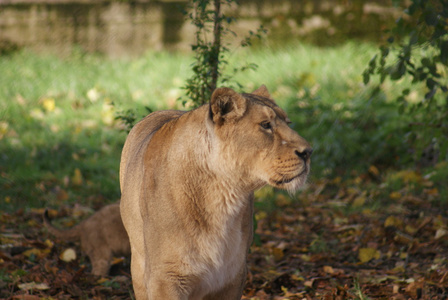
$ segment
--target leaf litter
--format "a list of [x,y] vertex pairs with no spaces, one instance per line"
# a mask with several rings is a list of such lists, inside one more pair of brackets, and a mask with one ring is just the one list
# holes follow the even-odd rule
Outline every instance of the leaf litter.
[[[278,191],[257,192],[255,239],[248,258],[248,275],[242,299],[262,300],[305,299],[448,299],[448,207],[428,181],[414,172],[401,171],[391,176],[394,181],[397,177],[403,183],[393,191],[388,184],[370,179],[369,174],[349,179],[327,179],[317,180],[292,199]],[[0,222],[0,299],[129,299],[133,297],[129,263],[129,258],[115,258],[110,276],[100,277],[92,275],[89,261],[80,251],[79,244],[59,240],[48,234],[41,221],[43,209],[31,209],[26,212],[22,209],[12,213],[1,212]],[[62,219],[65,225],[72,226],[92,212],[87,208],[61,206],[59,210],[49,210],[52,217]],[[373,167],[368,171],[378,177],[379,171]]]

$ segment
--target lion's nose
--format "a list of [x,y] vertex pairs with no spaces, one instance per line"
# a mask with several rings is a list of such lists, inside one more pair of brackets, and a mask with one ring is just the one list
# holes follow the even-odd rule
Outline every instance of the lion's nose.
[[309,159],[313,152],[313,149],[311,148],[305,148],[304,150],[300,152],[300,151],[295,150],[296,155],[305,161],[307,161]]

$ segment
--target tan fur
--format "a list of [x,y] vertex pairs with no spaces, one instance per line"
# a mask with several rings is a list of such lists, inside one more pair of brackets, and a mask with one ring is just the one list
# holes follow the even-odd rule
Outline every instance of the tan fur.
[[84,221],[69,229],[65,230],[58,229],[51,225],[47,210],[44,215],[44,222],[49,232],[58,238],[69,241],[81,241],[81,249],[90,259],[92,266],[92,273],[103,277],[109,273],[110,266],[113,255],[130,255],[130,249],[129,238],[123,225],[120,214],[120,203],[115,203],[104,207]]
[[293,192],[303,185],[309,172],[311,149],[308,143],[288,126],[286,113],[275,104],[265,86],[263,86],[251,94],[239,94],[228,88],[219,88],[213,94],[210,103],[190,112],[174,111],[160,111],[150,114],[133,128],[124,145],[120,167],[120,182],[122,194],[121,207],[122,218],[130,239],[132,253],[131,270],[136,299],[221,299],[225,300],[240,299],[246,276],[246,256],[252,240],[253,191],[267,184]]

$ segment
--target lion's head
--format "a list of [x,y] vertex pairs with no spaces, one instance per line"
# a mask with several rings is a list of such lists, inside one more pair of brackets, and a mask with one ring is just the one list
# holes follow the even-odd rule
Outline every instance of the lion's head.
[[210,112],[208,117],[209,127],[217,137],[215,141],[218,145],[219,160],[221,164],[225,164],[227,168],[236,168],[243,177],[239,178],[248,182],[254,182],[257,188],[266,184],[293,192],[304,184],[310,169],[310,157],[313,151],[309,143],[288,126],[290,122],[285,112],[273,100],[264,85],[250,94],[239,94],[228,88],[219,88],[213,93],[210,105]]

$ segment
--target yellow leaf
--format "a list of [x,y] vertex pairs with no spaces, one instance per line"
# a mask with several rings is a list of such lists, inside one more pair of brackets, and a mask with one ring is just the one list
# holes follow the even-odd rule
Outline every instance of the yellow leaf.
[[51,250],[49,249],[41,249],[34,248],[27,250],[22,254],[29,258],[33,255],[38,258],[42,258],[49,254]]
[[125,260],[123,257],[113,257],[113,259],[111,263],[111,265],[115,265],[121,263]]
[[11,201],[11,197],[10,196],[6,196],[4,200],[6,204],[7,203],[10,203]]
[[105,282],[109,281],[109,279],[102,277],[97,281],[97,284],[101,284]]
[[1,123],[0,121],[0,141],[8,132],[9,124],[6,122],[2,121]]
[[74,174],[72,178],[72,182],[75,186],[79,186],[82,185],[83,181],[83,177],[81,172],[79,168],[76,168],[74,172]]
[[77,256],[75,250],[71,248],[66,248],[61,254],[59,258],[64,261],[67,262],[69,262],[75,260]]
[[31,212],[37,214],[41,215],[45,212],[45,208],[31,208]]
[[367,208],[366,208],[364,209],[363,209],[361,213],[366,216],[371,216],[373,215],[373,211],[371,209]]
[[365,196],[360,196],[356,198],[355,199],[352,204],[352,206],[356,208],[357,207],[361,207],[365,204],[366,198]]
[[414,234],[417,232],[417,229],[411,225],[406,225],[405,227],[405,231],[409,234],[413,235]]
[[296,281],[304,281],[304,277],[296,275],[297,274],[293,274],[291,275],[291,279],[292,279]]
[[255,219],[258,221],[266,218],[267,217],[267,213],[264,211],[260,211],[255,214]]
[[58,211],[54,209],[50,209],[49,208],[48,213],[51,219],[52,218],[56,218],[58,215]]
[[300,257],[303,261],[308,262],[312,261],[311,260],[311,256],[306,254],[302,254],[301,256],[300,254]]
[[32,249],[27,250],[23,252],[23,255],[29,258],[31,255],[35,255],[37,257],[41,252],[41,250],[36,248],[32,248]]
[[47,112],[53,112],[55,109],[55,100],[52,98],[46,98],[42,101],[42,105]]
[[390,216],[385,220],[384,225],[384,227],[394,226],[395,227],[401,227],[403,223],[403,221],[394,216]]
[[283,250],[279,248],[276,248],[276,247],[272,249],[272,252],[275,260],[277,261],[281,260],[284,256]]
[[330,266],[323,266],[323,270],[325,273],[332,274],[334,273],[334,269]]
[[391,270],[389,271],[393,274],[403,273],[407,270],[402,266],[397,266],[395,267]]
[[333,184],[337,185],[337,184],[341,183],[342,179],[342,178],[338,176],[339,177],[334,178],[332,181]]
[[377,249],[371,248],[360,248],[359,250],[358,257],[361,263],[365,263],[373,259],[379,259],[381,254]]
[[391,192],[389,196],[392,200],[397,200],[401,198],[402,197],[400,192]]
[[434,189],[424,189],[424,191],[427,195],[434,196],[438,196],[439,194],[439,192],[437,188],[432,188]]
[[379,171],[377,167],[373,165],[371,165],[368,170],[370,173],[376,176],[378,176],[380,172]]
[[416,172],[412,170],[404,170],[396,173],[391,176],[392,179],[399,179],[403,181],[405,183],[417,183],[421,181],[422,179],[421,175]]

